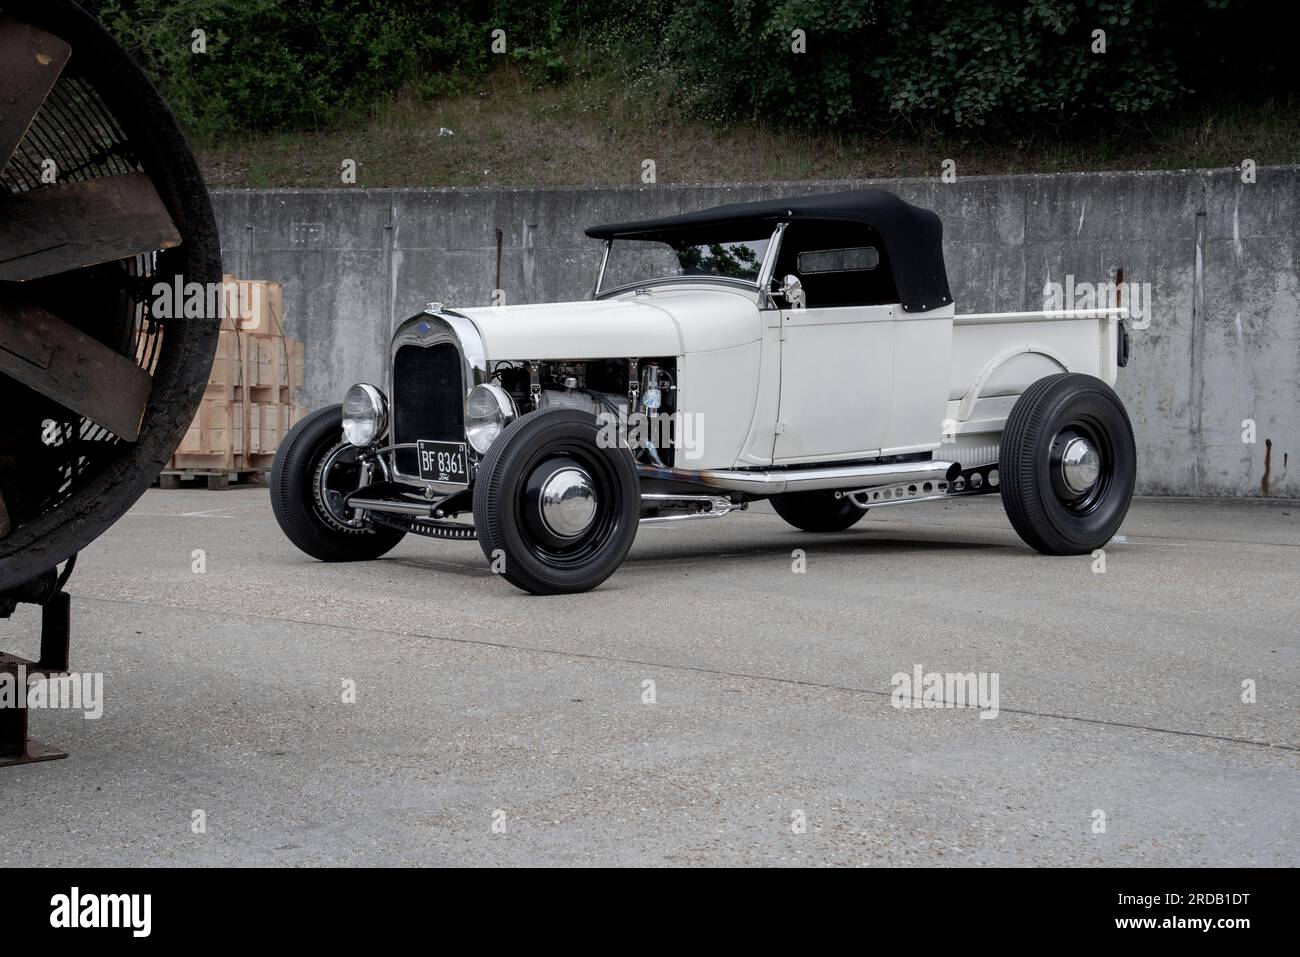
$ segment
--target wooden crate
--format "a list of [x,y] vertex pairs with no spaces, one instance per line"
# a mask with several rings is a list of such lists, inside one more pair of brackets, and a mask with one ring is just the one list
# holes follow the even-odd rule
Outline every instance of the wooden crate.
[[286,337],[284,340],[287,346],[288,364],[288,385],[291,390],[298,390],[305,387],[305,346],[301,340]]
[[248,387],[253,401],[286,404],[293,402],[295,391],[304,387],[304,346],[299,340],[284,337],[243,334],[244,365]]
[[296,401],[296,393],[305,383],[305,349],[301,341],[281,336],[282,290],[278,284],[237,279],[226,273],[226,318],[218,335],[218,345],[204,398],[191,426],[169,464],[167,469],[205,474],[254,472],[267,470],[283,437],[306,413]]
[[273,454],[291,427],[303,418],[305,410],[294,402],[251,402],[249,406],[247,451],[251,454]]
[[263,335],[283,335],[283,290],[281,284],[254,280],[237,280],[231,277],[226,286],[225,303],[228,317],[232,319],[235,326],[241,332]]
[[243,371],[244,362],[241,350],[240,334],[233,330],[222,329],[218,334],[218,345],[205,393],[205,398],[223,398],[242,401],[245,397],[243,393],[244,378]]
[[244,447],[243,437],[245,427],[244,402],[220,397],[205,397],[201,402],[198,412],[177,449],[177,455],[229,456],[242,452]]
[[287,348],[284,337],[253,334],[242,334],[247,384],[250,390],[262,390],[258,398],[265,401],[271,397],[264,391],[278,389],[287,383]]
[[251,454],[272,454],[278,447],[280,436],[279,413],[280,405],[265,403],[250,403],[247,451]]

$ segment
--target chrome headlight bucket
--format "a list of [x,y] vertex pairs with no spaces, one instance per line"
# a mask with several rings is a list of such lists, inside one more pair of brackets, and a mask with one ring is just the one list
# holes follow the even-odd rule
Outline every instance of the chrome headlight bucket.
[[345,439],[356,447],[367,447],[387,432],[389,418],[388,401],[382,392],[374,386],[366,383],[359,383],[349,389],[344,399],[342,411],[342,425]]
[[505,390],[495,384],[480,384],[471,390],[466,399],[464,421],[466,438],[475,451],[483,455],[508,424],[519,416],[513,400]]

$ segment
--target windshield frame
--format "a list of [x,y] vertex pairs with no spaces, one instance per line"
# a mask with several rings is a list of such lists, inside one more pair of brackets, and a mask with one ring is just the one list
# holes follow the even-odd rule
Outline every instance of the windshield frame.
[[[789,222],[783,221],[776,224],[770,238],[756,279],[754,281],[732,277],[706,275],[666,276],[626,283],[606,289],[601,288],[614,238],[604,240],[604,246],[592,298],[598,300],[640,289],[646,289],[663,284],[720,284],[758,291],[761,305],[766,299],[772,273],[780,250],[781,237]],[[634,235],[626,239],[637,239]]]

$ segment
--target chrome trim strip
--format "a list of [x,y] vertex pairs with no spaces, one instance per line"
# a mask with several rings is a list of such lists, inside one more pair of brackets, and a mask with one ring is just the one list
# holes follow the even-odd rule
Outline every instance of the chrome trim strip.
[[640,466],[637,471],[644,477],[686,482],[712,488],[762,495],[770,495],[803,491],[868,488],[926,481],[951,481],[961,470],[956,462],[930,460],[926,461],[829,467],[783,469],[778,471],[742,470],[709,470],[696,472]]
[[678,501],[707,503],[724,498],[720,496],[708,495],[660,493],[642,493],[640,497],[643,504],[648,503],[652,505],[662,502]]
[[766,292],[779,252],[782,235],[789,222],[780,222],[775,227],[764,255],[764,260],[755,281],[740,280],[734,277],[714,276],[671,276],[631,282],[605,290],[600,288],[605,272],[612,241],[607,239],[593,296],[596,300],[639,288],[651,288],[660,284],[705,283],[719,283],[736,286],[749,290],[758,289],[761,307],[770,305],[770,295]]
[[847,493],[844,497],[849,498],[855,505],[864,510],[932,501],[945,500],[957,497],[956,493],[947,492],[921,495],[877,501],[863,498],[864,492]]
[[759,291],[759,302],[760,308],[770,308],[774,307],[770,286],[771,280],[780,251],[784,232],[788,226],[788,222],[781,222],[776,225],[759,272],[756,285]]
[[612,240],[606,239],[603,244],[603,250],[596,280],[593,288],[592,299],[597,299],[601,293],[601,286],[605,273],[610,251],[611,244]]
[[352,497],[347,501],[350,508],[368,511],[374,511],[433,518],[433,509],[431,504],[378,499],[371,499]]
[[383,455],[399,449],[412,448],[416,448],[416,443],[398,443],[384,446],[373,450],[376,455]]
[[981,324],[1006,324],[1026,322],[1039,322],[1047,320],[1077,320],[1088,319],[1105,320],[1112,322],[1129,318],[1127,307],[1068,310],[1050,310],[1023,312],[962,314],[953,316],[954,325]]
[[600,300],[629,291],[641,289],[652,289],[656,286],[667,284],[719,284],[732,286],[753,292],[757,287],[756,283],[731,277],[699,275],[700,276],[677,276],[661,277],[650,280],[643,280],[614,287],[601,292],[593,298]]
[[721,517],[735,510],[745,510],[748,504],[734,502],[725,496],[705,495],[642,493],[641,498],[642,504],[657,508],[661,503],[674,502],[688,502],[709,508],[696,511],[683,511],[679,514],[645,517],[639,518],[639,524],[652,524]]
[[[945,481],[934,483],[932,492],[917,488],[915,482],[895,486],[873,487],[835,493],[837,498],[849,498],[854,504],[863,509],[883,507],[1000,493],[1000,481],[994,478],[997,472],[996,467],[985,466],[978,469],[968,470],[952,482]],[[977,476],[982,477],[979,486],[972,487],[969,480]]]

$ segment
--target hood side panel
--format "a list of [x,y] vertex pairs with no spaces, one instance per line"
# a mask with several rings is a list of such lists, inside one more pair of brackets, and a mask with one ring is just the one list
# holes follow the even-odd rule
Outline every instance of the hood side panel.
[[473,321],[483,339],[486,354],[490,360],[561,359],[585,359],[681,355],[684,348],[677,324],[666,312],[637,303],[607,300],[603,301],[474,308],[456,310]]
[[672,316],[680,329],[686,354],[728,349],[760,340],[762,336],[762,322],[754,295],[718,289],[709,290],[674,288],[657,290],[637,302],[662,310]]

